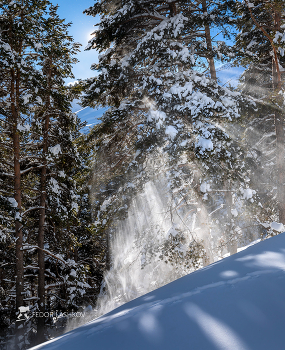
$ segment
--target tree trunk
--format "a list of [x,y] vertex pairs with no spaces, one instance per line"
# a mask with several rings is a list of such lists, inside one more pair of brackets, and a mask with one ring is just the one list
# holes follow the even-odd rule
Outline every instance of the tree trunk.
[[211,239],[212,241],[208,210],[205,205],[201,196],[199,179],[196,175],[193,182],[193,188],[197,189],[196,190],[197,200],[198,204],[197,211],[197,221],[199,226],[201,230],[199,232],[199,238],[203,240],[203,245],[205,253],[205,255],[203,259],[203,266],[206,266],[214,262],[213,251],[212,252],[211,241]]
[[13,150],[14,156],[14,197],[17,202],[18,206],[17,206],[19,218],[16,218],[15,223],[16,251],[16,307],[17,311],[20,306],[24,306],[23,303],[24,276],[23,259],[23,252],[22,248],[23,244],[23,239],[22,224],[20,220],[21,210],[21,183],[20,160],[20,140],[19,131],[17,130],[18,120],[18,113],[17,96],[19,96],[19,83],[17,83],[18,76],[12,69],[11,74],[11,88],[10,95],[11,101],[12,123]]
[[[44,116],[43,137],[43,166],[41,171],[40,186],[40,210],[38,238],[38,268],[39,266],[38,275],[38,287],[39,309],[41,313],[45,313],[45,275],[44,277],[45,269],[45,262],[44,245],[45,229],[46,207],[46,188],[47,166],[48,138],[49,134],[50,116],[50,97],[48,94],[46,102],[45,111],[43,115]],[[37,339],[39,343],[44,342],[44,335],[45,317],[39,317],[37,324]],[[51,68],[49,68],[47,75],[47,89],[49,94],[51,87]]]
[[[21,202],[22,198],[21,187],[20,155],[20,137],[18,129],[19,115],[19,79],[20,81],[19,71],[15,72],[12,68],[11,73],[10,100],[11,98],[11,117],[13,146],[14,166],[14,197],[17,203],[17,216],[15,219],[16,257],[16,312],[18,312],[20,307],[24,305],[24,271],[23,246],[23,233],[21,219]],[[16,321],[16,334],[14,341],[15,349],[18,349],[18,343],[23,334],[23,321]]]
[[[277,177],[277,198],[278,204],[279,222],[285,224],[285,195],[284,191],[285,173],[285,166],[284,162],[285,156],[285,148],[284,125],[284,118],[283,113],[281,107],[283,104],[279,94],[282,84],[280,71],[277,67],[278,62],[273,58],[272,63],[272,80],[274,95],[275,93],[277,101],[276,105],[280,107],[276,107],[274,114],[274,119],[276,134],[276,155]],[[280,31],[281,23],[281,15],[279,12],[275,12],[274,16],[275,20],[275,31]]]
[[227,184],[225,187],[226,191],[225,194],[225,198],[227,209],[227,228],[225,228],[229,231],[225,234],[228,238],[228,252],[232,255],[236,253],[237,253],[237,241],[235,237],[234,236],[234,229],[232,219],[233,219],[232,212],[233,199],[232,197],[231,184],[229,180]]
[[277,176],[277,198],[278,202],[279,222],[285,224],[285,205],[284,184],[284,180],[285,182],[284,176],[285,170],[284,163],[285,153],[284,146],[285,148],[284,135],[284,118],[283,114],[281,110],[276,110],[274,114],[274,119],[276,131],[276,154]]
[[214,262],[213,254],[211,244],[211,233],[209,221],[209,217],[208,212],[201,198],[198,199],[199,207],[200,211],[198,211],[198,217],[199,225],[201,226],[201,230],[203,242],[203,244],[205,251],[206,255],[203,260],[203,266],[206,266]]
[[[205,24],[205,37],[206,41],[207,49],[209,52],[207,59],[209,64],[211,79],[215,80],[216,81],[217,79],[215,65],[213,55],[212,39],[211,38],[210,28],[208,24]],[[202,0],[202,8],[204,13],[207,13],[207,4],[206,0]]]
[[110,233],[108,229],[107,228],[106,235],[106,269],[108,272],[111,268],[111,250]]
[[[38,273],[38,295],[39,311],[44,314],[45,310],[45,279],[44,274],[45,270],[44,251],[43,252],[44,246],[44,234],[45,214],[46,192],[45,190],[46,186],[46,165],[42,168],[41,175],[41,186],[40,207],[41,207],[39,215],[40,215],[39,220],[38,243],[38,268],[39,266]],[[37,324],[37,339],[38,343],[44,342],[44,329],[45,321],[44,317],[38,317]]]
[[[49,125],[49,114],[45,112],[44,138],[43,136],[43,161],[44,165],[42,168],[41,173],[40,184],[41,188],[40,203],[40,210],[38,238],[38,268],[39,266],[38,275],[38,289],[39,307],[39,311],[43,313],[45,312],[45,278],[44,274],[45,270],[44,251],[44,236],[46,209],[46,182],[47,166],[46,155],[48,146],[47,142]],[[45,321],[44,317],[39,317],[37,324],[37,339],[39,343],[44,342],[44,329]]]

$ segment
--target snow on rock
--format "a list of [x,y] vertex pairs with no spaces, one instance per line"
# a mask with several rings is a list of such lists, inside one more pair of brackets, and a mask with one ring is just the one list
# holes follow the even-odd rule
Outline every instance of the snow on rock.
[[32,349],[55,350],[101,349],[108,350],[122,349],[127,350],[174,350],[205,350],[277,350],[284,349],[285,337],[284,329],[285,317],[284,291],[285,287],[285,233],[276,236],[252,246],[238,253],[186,276],[123,305],[107,314],[44,344],[36,346]]
[[231,214],[235,217],[239,216],[238,215],[238,213],[237,209],[231,209]]

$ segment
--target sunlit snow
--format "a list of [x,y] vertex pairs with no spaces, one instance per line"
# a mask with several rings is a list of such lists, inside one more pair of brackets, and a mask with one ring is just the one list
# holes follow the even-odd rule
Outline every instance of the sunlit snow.
[[47,343],[37,346],[32,349],[57,350],[100,349],[109,350],[122,349],[126,350],[155,349],[171,350],[175,349],[208,350],[280,350],[284,348],[285,336],[284,330],[285,316],[285,303],[284,299],[285,281],[285,233],[284,233],[252,246],[238,253],[179,279],[167,285],[134,300],[91,322]]

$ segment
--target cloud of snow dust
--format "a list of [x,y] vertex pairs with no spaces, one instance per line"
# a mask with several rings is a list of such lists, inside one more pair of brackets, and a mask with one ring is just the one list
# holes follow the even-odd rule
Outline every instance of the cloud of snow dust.
[[[88,321],[106,313],[127,302],[162,286],[193,271],[194,267],[183,263],[184,259],[189,259],[189,249],[193,243],[202,241],[205,235],[203,227],[199,226],[197,218],[196,202],[187,204],[176,194],[177,200],[173,201],[173,194],[169,187],[168,179],[164,175],[160,174],[145,184],[143,192],[137,194],[130,205],[126,219],[115,223],[116,228],[111,237],[111,255],[112,259],[111,268],[105,275],[103,288],[95,310],[91,313],[85,314],[85,318],[72,320],[68,325],[66,332]],[[204,252],[200,252],[202,258],[197,258],[200,268],[205,262],[202,256]],[[181,235],[182,231],[184,237],[180,242]]]
[[[68,324],[66,331],[74,328],[104,314],[129,301],[147,293],[191,272],[196,269],[218,260],[227,253],[231,253],[228,242],[230,235],[236,240],[236,232],[241,230],[238,225],[239,220],[244,214],[241,201],[248,199],[248,195],[244,198],[238,199],[230,187],[230,211],[226,206],[226,188],[215,189],[210,179],[206,179],[201,182],[193,180],[195,176],[188,183],[183,185],[187,193],[179,190],[172,191],[167,175],[161,171],[157,173],[153,170],[158,162],[167,164],[168,160],[164,159],[149,159],[149,166],[153,169],[145,169],[152,174],[151,180],[144,185],[143,191],[136,194],[129,207],[126,219],[112,223],[114,228],[110,237],[110,246],[111,266],[110,270],[106,272],[96,308],[88,313],[81,319],[74,320]],[[146,117],[155,122],[158,129],[162,126],[166,126],[165,121],[167,117],[164,112],[159,111],[153,102],[146,98],[142,102],[150,110]],[[242,131],[237,127],[231,126],[228,134],[233,139],[237,141]],[[175,137],[176,129],[166,128],[166,134],[171,139]],[[212,207],[206,202],[211,195],[215,197]],[[195,167],[196,179],[202,178],[201,171]],[[231,232],[233,218],[235,222],[237,231]],[[256,239],[256,232],[251,227],[254,236],[251,240]],[[195,265],[190,262],[194,255]],[[224,131],[224,125],[218,126]],[[246,193],[249,194],[249,189],[245,189]],[[200,253],[194,250],[200,248]],[[224,245],[222,249],[222,238]]]

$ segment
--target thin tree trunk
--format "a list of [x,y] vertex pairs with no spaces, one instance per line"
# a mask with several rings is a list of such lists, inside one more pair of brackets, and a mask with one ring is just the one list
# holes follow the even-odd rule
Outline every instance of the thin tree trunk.
[[[44,251],[44,234],[45,216],[46,194],[46,160],[44,159],[45,164],[44,165],[41,172],[41,180],[40,178],[41,186],[40,205],[41,209],[40,210],[38,238],[38,268],[39,266],[38,275],[38,285],[39,311],[44,314],[45,310],[45,279],[44,274],[45,270]],[[37,324],[37,340],[40,344],[44,339],[44,329],[45,321],[44,317],[39,317]],[[44,149],[45,147],[45,138],[44,136]],[[45,152],[43,152],[44,156],[45,158]]]
[[285,198],[284,189],[285,175],[284,177],[285,171],[284,161],[285,157],[285,151],[284,146],[285,148],[284,125],[284,117],[282,111],[278,109],[279,110],[275,110],[274,117],[275,126],[276,132],[276,154],[277,176],[277,198],[278,202],[279,222],[285,224]]
[[[17,130],[18,120],[17,96],[19,93],[19,84],[16,83],[17,78],[20,78],[15,73],[13,69],[11,72],[11,102],[12,122],[13,126],[12,132],[13,142],[14,164],[14,197],[18,204],[17,208],[19,213],[18,215],[21,215],[21,183],[20,160],[20,140],[19,131]],[[23,244],[23,237],[22,224],[20,218],[15,220],[16,253],[16,309],[23,305],[24,274],[23,261],[23,252],[22,248]]]
[[[276,154],[277,176],[277,198],[278,202],[279,222],[285,224],[285,193],[284,189],[285,175],[285,147],[284,124],[284,116],[281,108],[277,108],[274,114],[274,118],[276,134]],[[273,59],[272,62],[272,79],[273,89],[277,99],[278,99],[277,104],[278,106],[282,106],[282,102],[279,95],[281,88],[282,83],[280,69],[276,66],[280,63]],[[275,31],[280,31],[281,23],[281,15],[279,12],[275,12]]]
[[[251,17],[257,28],[259,28],[268,40],[270,42],[273,54],[272,61],[272,82],[273,94],[275,97],[275,104],[274,119],[276,134],[276,156],[277,178],[277,202],[279,217],[279,222],[285,224],[285,197],[284,184],[285,176],[284,177],[285,170],[284,162],[285,156],[284,127],[284,117],[281,109],[283,104],[279,93],[282,87],[282,82],[278,56],[278,48],[275,44],[272,36],[265,29],[265,27],[258,22],[253,13],[249,1],[245,0]],[[270,14],[274,21],[274,26],[268,29],[276,32],[281,32],[281,12],[277,10],[275,0],[269,9],[272,10]]]
[[[44,245],[45,229],[46,207],[46,188],[47,166],[48,139],[49,134],[50,116],[49,110],[50,108],[50,98],[48,95],[47,97],[44,115],[43,140],[43,166],[41,170],[40,187],[41,194],[40,197],[40,210],[38,238],[38,264],[39,268],[38,273],[38,289],[39,307],[39,311],[43,314],[45,311],[45,275],[44,277],[45,269],[45,260]],[[40,344],[44,340],[44,331],[45,321],[44,317],[39,317],[37,325],[37,339]],[[51,69],[49,69],[47,76],[47,89],[50,93],[51,83]]]
[[203,259],[203,266],[206,266],[214,262],[214,258],[212,249],[211,244],[212,239],[209,218],[209,214],[207,209],[204,203],[202,197],[201,199],[200,185],[198,177],[195,176],[193,183],[195,189],[196,187],[196,192],[198,205],[197,210],[197,218],[198,224],[201,230],[199,232],[199,238],[203,240],[203,245],[205,253],[205,255]]
[[[11,71],[11,83],[10,92],[11,106],[12,128],[13,147],[14,165],[14,197],[17,203],[18,216],[15,219],[16,257],[16,312],[18,312],[20,307],[24,305],[24,270],[23,245],[23,233],[21,219],[21,201],[22,197],[21,188],[20,154],[20,137],[18,129],[19,116],[19,112],[18,108],[19,104],[19,72],[15,72],[13,68]],[[16,326],[16,335],[14,339],[15,343],[14,344],[15,349],[18,349],[18,343],[23,335],[23,321],[17,321]]]
[[233,219],[232,213],[233,197],[232,198],[231,184],[230,179],[225,187],[226,190],[225,195],[225,199],[227,207],[227,218],[228,224],[226,229],[228,230],[227,234],[226,235],[228,238],[228,250],[231,256],[232,255],[236,253],[237,253],[237,241],[235,237],[234,236],[232,219]]
[[171,16],[175,16],[177,13],[176,1],[172,1],[174,2],[170,2],[169,4]]
[[208,212],[201,198],[198,198],[199,207],[200,211],[198,211],[198,216],[199,224],[201,227],[201,232],[203,241],[203,245],[205,250],[206,255],[203,260],[203,266],[206,266],[214,262],[214,259],[211,244],[211,233],[209,221],[209,217]]
[[[207,49],[209,52],[207,59],[209,64],[211,79],[215,80],[216,81],[217,79],[215,65],[213,55],[212,39],[211,37],[210,28],[208,24],[205,24],[205,34]],[[206,0],[202,0],[202,8],[204,13],[207,13],[207,4]]]
[[108,272],[111,268],[111,252],[110,235],[109,230],[107,230],[106,233],[106,269]]

